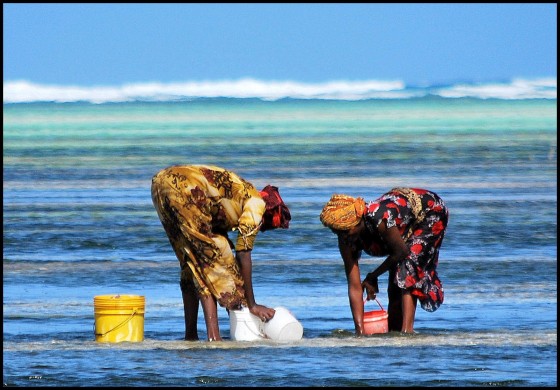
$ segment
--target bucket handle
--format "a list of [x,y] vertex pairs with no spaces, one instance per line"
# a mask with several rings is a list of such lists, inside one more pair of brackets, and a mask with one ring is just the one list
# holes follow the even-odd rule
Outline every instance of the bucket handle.
[[264,331],[264,321],[259,318],[258,331],[258,333],[254,331],[251,327],[248,327],[251,332],[252,333],[262,338],[268,338]]
[[268,338],[264,331],[264,323],[263,321],[259,319],[258,333],[255,332],[251,329],[249,329],[252,333],[262,338]]
[[[380,307],[382,311],[383,310],[384,312],[384,309],[380,303],[377,298],[374,298],[374,299]],[[365,298],[364,299],[364,307],[367,301],[367,297]]]
[[128,318],[113,328],[108,331],[104,333],[96,333],[95,323],[94,326],[94,335],[103,337],[109,333],[113,331],[122,326],[133,318],[137,313],[137,309],[135,308],[134,308],[132,313],[129,318]]

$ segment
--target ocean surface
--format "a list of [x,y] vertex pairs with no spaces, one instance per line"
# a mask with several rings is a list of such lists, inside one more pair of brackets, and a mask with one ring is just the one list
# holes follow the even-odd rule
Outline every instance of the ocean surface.
[[[305,386],[556,387],[557,383],[557,105],[555,86],[553,98],[504,98],[424,96],[386,99],[202,98],[181,100],[109,102],[13,102],[4,95],[3,121],[3,386],[121,386],[258,387]],[[253,254],[253,283],[258,304],[287,307],[304,326],[303,340],[284,343],[269,341],[241,342],[230,339],[230,324],[225,308],[217,310],[223,342],[207,342],[202,310],[199,314],[199,342],[185,342],[178,264],[150,199],[151,176],[172,164],[213,164],[231,169],[260,188],[268,184],[277,185],[293,216],[290,229],[260,233]],[[433,314],[417,309],[414,335],[398,332],[355,338],[344,271],[334,235],[319,222],[319,212],[335,191],[371,200],[395,186],[418,186],[436,191],[450,208],[450,221],[440,255],[439,274],[445,289],[445,303]],[[100,343],[94,339],[94,295],[133,294],[146,296],[144,342]],[[364,255],[360,261],[362,277],[384,260]],[[386,305],[386,274],[380,278],[380,303]]]

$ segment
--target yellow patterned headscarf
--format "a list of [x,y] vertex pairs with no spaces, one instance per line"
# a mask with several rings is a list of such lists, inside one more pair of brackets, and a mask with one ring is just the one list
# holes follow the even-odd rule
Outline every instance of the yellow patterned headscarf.
[[324,207],[320,215],[320,219],[324,226],[337,230],[348,230],[357,225],[360,221],[364,213],[366,208],[364,199],[359,197],[355,198],[347,195],[339,194],[334,194]]

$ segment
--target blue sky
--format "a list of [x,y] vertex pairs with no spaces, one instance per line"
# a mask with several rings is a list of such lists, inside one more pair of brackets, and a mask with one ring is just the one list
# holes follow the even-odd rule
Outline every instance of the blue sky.
[[374,3],[330,4],[269,3],[253,4],[210,3],[194,4],[143,4],[79,3],[75,4],[3,3],[3,81],[24,80],[36,83],[64,85],[116,85],[141,82],[173,82],[219,80],[233,80],[247,77],[262,80],[289,80],[301,82],[323,82],[331,80],[401,80],[410,85],[464,82],[502,81],[517,78],[557,77],[557,3],[528,4],[470,3],[440,4],[378,4]]

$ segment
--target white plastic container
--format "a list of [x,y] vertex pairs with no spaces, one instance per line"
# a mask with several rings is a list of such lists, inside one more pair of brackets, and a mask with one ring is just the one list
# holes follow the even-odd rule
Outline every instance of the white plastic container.
[[287,308],[283,307],[276,307],[274,317],[268,321],[264,323],[264,334],[269,338],[276,341],[293,341],[300,340],[303,335],[303,326]]
[[264,331],[264,322],[254,315],[250,313],[249,308],[244,307],[240,310],[230,310],[229,314],[230,320],[230,336],[232,340],[241,341],[252,341],[264,339],[266,338]]

